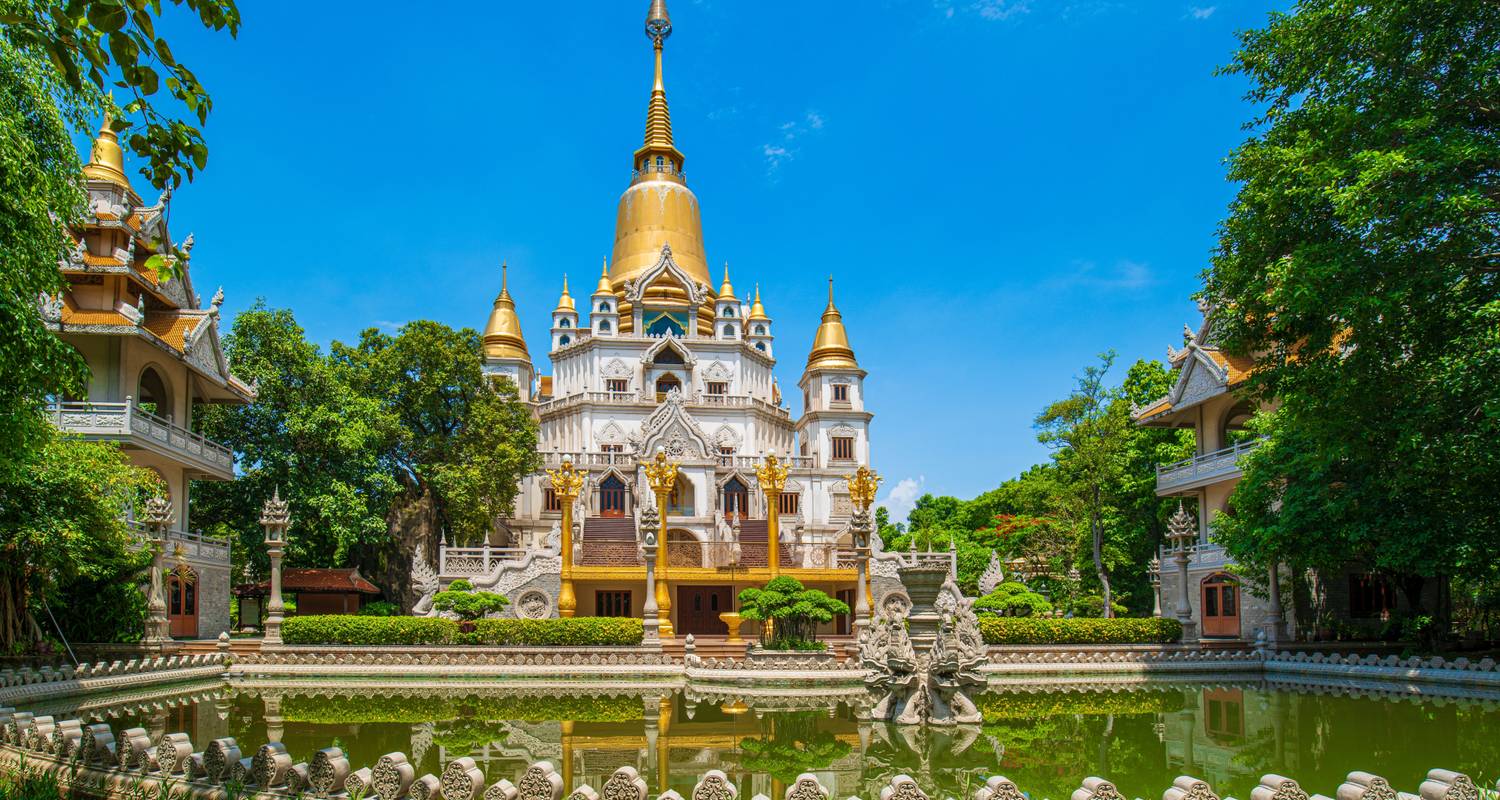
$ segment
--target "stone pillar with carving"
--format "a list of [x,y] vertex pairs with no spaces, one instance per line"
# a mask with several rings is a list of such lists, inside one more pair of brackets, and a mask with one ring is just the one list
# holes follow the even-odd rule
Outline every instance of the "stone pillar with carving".
[[655,644],[659,642],[660,630],[659,608],[656,597],[656,583],[655,564],[658,547],[658,513],[654,506],[648,505],[640,510],[639,519],[640,532],[642,543],[642,554],[645,570],[645,592],[643,608],[644,643]]
[[856,548],[857,582],[855,591],[854,626],[856,637],[870,622],[872,602],[869,572],[872,538],[876,534],[870,512],[882,478],[867,466],[863,465],[847,480],[854,510],[851,520],[851,530]]
[[762,464],[756,467],[756,472],[760,487],[766,499],[767,511],[767,561],[770,578],[779,577],[780,565],[779,538],[780,533],[779,518],[779,498],[785,486],[789,470],[788,466],[780,462],[773,450],[766,453]]
[[663,449],[658,447],[652,461],[641,464],[656,499],[658,515],[658,529],[655,571],[655,598],[658,609],[659,632],[661,636],[672,637],[674,632],[670,618],[671,601],[668,579],[668,566],[669,544],[667,534],[667,505],[677,479],[679,463],[668,461]]
[[547,471],[551,486],[562,508],[560,547],[561,569],[561,586],[558,599],[558,609],[561,617],[573,617],[576,612],[576,600],[572,578],[574,503],[579,496],[587,476],[587,471],[575,469],[570,458],[564,457],[560,469]]
[[285,611],[282,595],[282,575],[281,560],[284,554],[287,533],[291,520],[289,502],[280,499],[278,486],[272,498],[265,501],[259,521],[265,532],[265,542],[270,562],[270,596],[267,608],[267,616],[262,643],[277,645],[282,644],[281,629]]
[[150,647],[160,647],[172,641],[170,633],[170,625],[164,591],[164,557],[167,532],[173,519],[173,507],[170,501],[161,497],[151,497],[144,505],[149,534],[149,544],[152,549],[152,560],[150,568],[148,601],[144,643]]
[[1280,576],[1280,566],[1278,562],[1273,561],[1268,570],[1268,602],[1270,614],[1265,632],[1266,644],[1273,653],[1282,641],[1288,638],[1285,629],[1285,622],[1281,599]]
[[1162,613],[1161,592],[1162,583],[1161,576],[1161,560],[1157,557],[1153,557],[1148,564],[1149,578],[1152,587],[1153,599],[1153,617],[1161,617]]
[[1175,612],[1176,617],[1182,625],[1183,630],[1182,639],[1184,643],[1194,643],[1198,641],[1197,628],[1193,618],[1189,593],[1188,565],[1190,561],[1192,548],[1197,539],[1198,531],[1196,523],[1180,503],[1178,510],[1169,519],[1166,537],[1174,547],[1174,561],[1178,568],[1179,589]]

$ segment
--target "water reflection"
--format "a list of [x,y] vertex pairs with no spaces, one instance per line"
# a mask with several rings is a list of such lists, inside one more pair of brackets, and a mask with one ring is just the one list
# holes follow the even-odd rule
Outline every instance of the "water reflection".
[[1359,697],[1294,692],[1252,683],[1218,685],[1156,684],[1124,690],[1036,690],[986,693],[978,700],[986,722],[980,727],[923,730],[859,721],[848,705],[828,696],[766,698],[654,692],[522,690],[456,685],[438,690],[334,683],[315,687],[240,688],[197,684],[147,696],[91,698],[40,710],[108,721],[118,729],[139,724],[153,734],[184,730],[200,748],[215,737],[232,736],[244,744],[281,740],[298,761],[331,744],[342,746],[356,765],[370,765],[385,752],[404,751],[422,775],[461,755],[473,756],[490,781],[517,776],[533,761],[550,760],[564,776],[566,791],[585,784],[598,788],[622,764],[636,767],[655,793],[670,788],[688,796],[697,777],[709,769],[723,769],[743,793],[778,796],[800,772],[814,772],[837,797],[874,797],[894,774],[911,774],[935,797],[968,797],[989,775],[1004,774],[1036,798],[1066,798],[1085,775],[1107,775],[1129,796],[1153,796],[1181,773],[1205,778],[1223,795],[1247,796],[1263,773],[1293,775],[1308,789],[1330,793],[1352,769],[1374,770],[1400,787],[1415,787],[1431,766],[1467,771],[1481,785],[1492,785],[1500,762],[1500,705],[1494,701]]

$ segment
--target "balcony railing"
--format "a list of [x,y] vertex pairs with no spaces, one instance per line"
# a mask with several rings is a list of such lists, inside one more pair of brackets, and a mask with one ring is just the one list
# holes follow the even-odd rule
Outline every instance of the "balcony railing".
[[[655,406],[664,400],[656,392],[640,393],[634,392],[586,391],[555,398],[539,405],[538,414],[545,415],[585,404],[631,406]],[[719,395],[695,392],[684,398],[684,404],[689,407],[738,408],[758,407],[781,416],[789,416],[789,411],[764,399],[750,395]]]
[[519,562],[527,552],[525,548],[513,547],[496,547],[487,545],[480,547],[456,547],[442,546],[439,550],[439,574],[446,577],[482,576],[490,574],[501,562]]
[[[184,557],[205,561],[228,564],[231,542],[227,539],[208,535],[201,532],[167,529],[165,552],[169,559],[181,548],[181,553]],[[150,536],[149,526],[138,520],[127,520],[127,524],[135,534],[143,546]]]
[[128,402],[65,402],[48,405],[48,416],[58,429],[93,439],[122,440],[128,444],[152,450],[191,463],[196,467],[223,479],[233,479],[234,455],[229,448],[137,407]]
[[1261,439],[1250,439],[1228,447],[1171,464],[1157,466],[1157,492],[1161,493],[1181,489],[1192,488],[1240,475],[1239,458],[1253,450],[1260,444]]
[[[620,453],[543,452],[542,457],[543,466],[557,466],[566,458],[578,467],[593,466],[610,466],[634,468],[646,457],[641,455]],[[718,466],[726,468],[751,469],[763,463],[763,457],[743,455],[716,455],[712,457]],[[812,468],[814,459],[804,456],[787,456],[780,459],[794,469]]]

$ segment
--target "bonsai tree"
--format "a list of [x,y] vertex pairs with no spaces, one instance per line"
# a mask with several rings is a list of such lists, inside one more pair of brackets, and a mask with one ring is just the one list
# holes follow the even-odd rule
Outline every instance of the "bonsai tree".
[[1001,616],[1029,616],[1049,614],[1053,609],[1052,604],[1043,596],[1031,590],[1019,582],[1007,581],[999,585],[990,593],[974,601],[973,610],[978,614],[989,614]]
[[469,581],[461,579],[452,582],[447,589],[436,594],[433,599],[433,607],[437,610],[453,613],[465,621],[473,621],[501,611],[509,604],[508,598],[500,594],[482,591],[475,591]]
[[744,619],[762,622],[761,645],[767,649],[790,650],[817,649],[816,632],[818,624],[831,622],[836,614],[847,614],[850,610],[847,604],[831,597],[819,590],[806,588],[794,578],[783,576],[772,579],[762,588],[749,587],[739,594],[740,614]]

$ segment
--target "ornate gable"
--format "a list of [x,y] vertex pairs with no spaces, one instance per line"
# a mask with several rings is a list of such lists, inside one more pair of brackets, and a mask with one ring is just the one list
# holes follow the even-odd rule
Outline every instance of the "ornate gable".
[[648,366],[653,365],[661,352],[670,347],[682,357],[683,363],[688,369],[692,369],[697,362],[689,349],[674,335],[668,333],[649,347],[641,357],[641,363]]
[[714,451],[714,445],[683,405],[683,396],[677,389],[669,391],[661,405],[642,423],[640,431],[632,440],[638,443],[637,451],[643,453],[654,453],[657,447],[663,448],[669,458],[699,460],[708,458]]
[[708,380],[721,381],[727,381],[732,377],[732,373],[728,367],[723,363],[719,361],[714,361],[707,364],[703,372],[704,378]]
[[603,364],[602,373],[605,377],[612,378],[630,378],[632,375],[632,369],[620,358],[613,358]]
[[1173,406],[1178,408],[1196,403],[1227,390],[1228,386],[1228,373],[1201,347],[1195,341],[1188,344],[1178,380],[1167,398]]
[[611,421],[606,424],[599,427],[595,433],[595,441],[599,444],[624,444],[628,438],[623,429],[615,422]]
[[674,282],[684,289],[692,306],[697,306],[709,301],[709,288],[706,284],[695,282],[690,275],[676,263],[669,244],[663,244],[660,255],[655,265],[639,274],[635,279],[625,281],[625,301],[635,305],[639,305],[646,290],[664,278]]

